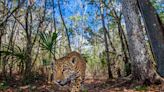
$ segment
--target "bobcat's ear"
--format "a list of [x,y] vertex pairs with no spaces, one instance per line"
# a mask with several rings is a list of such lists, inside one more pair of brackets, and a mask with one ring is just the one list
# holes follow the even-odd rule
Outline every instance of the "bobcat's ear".
[[73,58],[72,59],[72,63],[75,64],[76,64],[77,60],[77,58],[75,57]]

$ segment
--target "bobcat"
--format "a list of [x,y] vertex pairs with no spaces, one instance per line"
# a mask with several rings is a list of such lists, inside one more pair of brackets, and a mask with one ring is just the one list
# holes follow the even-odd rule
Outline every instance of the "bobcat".
[[55,83],[61,86],[68,85],[70,89],[68,89],[72,92],[79,92],[81,89],[81,87],[83,83],[85,76],[86,64],[86,60],[77,52],[74,51],[65,56],[61,58],[56,60],[54,66],[55,66],[54,69],[55,67],[54,79]]

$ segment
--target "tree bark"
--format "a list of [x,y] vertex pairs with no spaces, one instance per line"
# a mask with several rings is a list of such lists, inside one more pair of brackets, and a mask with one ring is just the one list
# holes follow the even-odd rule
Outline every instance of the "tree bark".
[[[0,27],[0,50],[1,52],[2,46],[2,36],[6,35],[5,34],[5,32],[7,21],[9,19],[7,19],[4,21],[2,20],[5,19],[6,16],[5,15],[6,12],[5,7],[6,2],[4,1],[3,5],[4,4],[2,7],[3,8],[2,15],[5,16],[1,19],[3,22],[1,22]],[[0,53],[0,61],[3,61],[1,62],[2,64],[2,73],[5,79],[6,79],[6,62],[3,60],[4,58],[3,59],[1,55],[3,54]],[[8,13],[7,12],[7,14],[8,14]]]
[[155,70],[154,71],[153,65],[148,56],[148,54],[146,48],[146,43],[143,32],[140,21],[139,12],[138,8],[137,7],[137,1],[135,0],[123,0],[122,6],[123,10],[123,14],[125,19],[127,33],[128,35],[129,48],[131,61],[132,61],[132,75],[134,79],[141,81],[150,81],[148,82],[153,83],[155,82],[157,77],[159,77]]
[[156,61],[157,61],[157,67],[158,73],[162,76],[164,76],[164,30],[162,26],[162,23],[159,18],[157,13],[156,12],[154,8],[149,0],[138,0],[138,4],[141,12],[142,17],[143,16],[145,27],[146,25],[146,31],[147,31],[150,42],[150,44],[152,48],[153,53]]

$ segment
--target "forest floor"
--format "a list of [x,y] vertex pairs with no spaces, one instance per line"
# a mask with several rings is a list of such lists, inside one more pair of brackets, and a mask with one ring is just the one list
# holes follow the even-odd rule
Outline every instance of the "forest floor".
[[[144,85],[140,85],[141,83],[127,81],[127,79],[108,79],[110,80],[102,79],[86,79],[84,83],[84,91],[82,92],[164,92],[164,85],[160,84],[161,85],[150,85],[148,86]],[[68,92],[66,91],[55,91],[53,90],[53,86],[52,84],[46,83],[42,81],[38,81],[29,85],[25,85],[23,86],[20,84],[19,86],[20,81],[19,80],[15,81],[16,80],[11,80],[9,84],[4,83],[1,79],[0,81],[0,92]]]
[[163,84],[157,85],[153,84],[155,85],[150,85],[148,86],[140,84],[142,83],[128,81],[125,79],[116,79],[104,80],[100,79],[102,80],[96,79],[98,80],[87,80],[85,81],[85,85],[88,91],[89,92],[164,92],[164,86]]

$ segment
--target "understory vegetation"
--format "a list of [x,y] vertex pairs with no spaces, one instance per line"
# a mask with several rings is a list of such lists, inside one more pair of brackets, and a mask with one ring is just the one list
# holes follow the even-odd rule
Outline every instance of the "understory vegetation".
[[81,54],[83,58],[87,61],[83,92],[132,92],[145,91],[160,92],[164,91],[164,78],[163,80],[164,72],[164,0],[0,0],[0,92],[55,92],[56,86],[53,84],[54,80],[54,65],[56,60],[65,56],[71,52],[75,51]]

